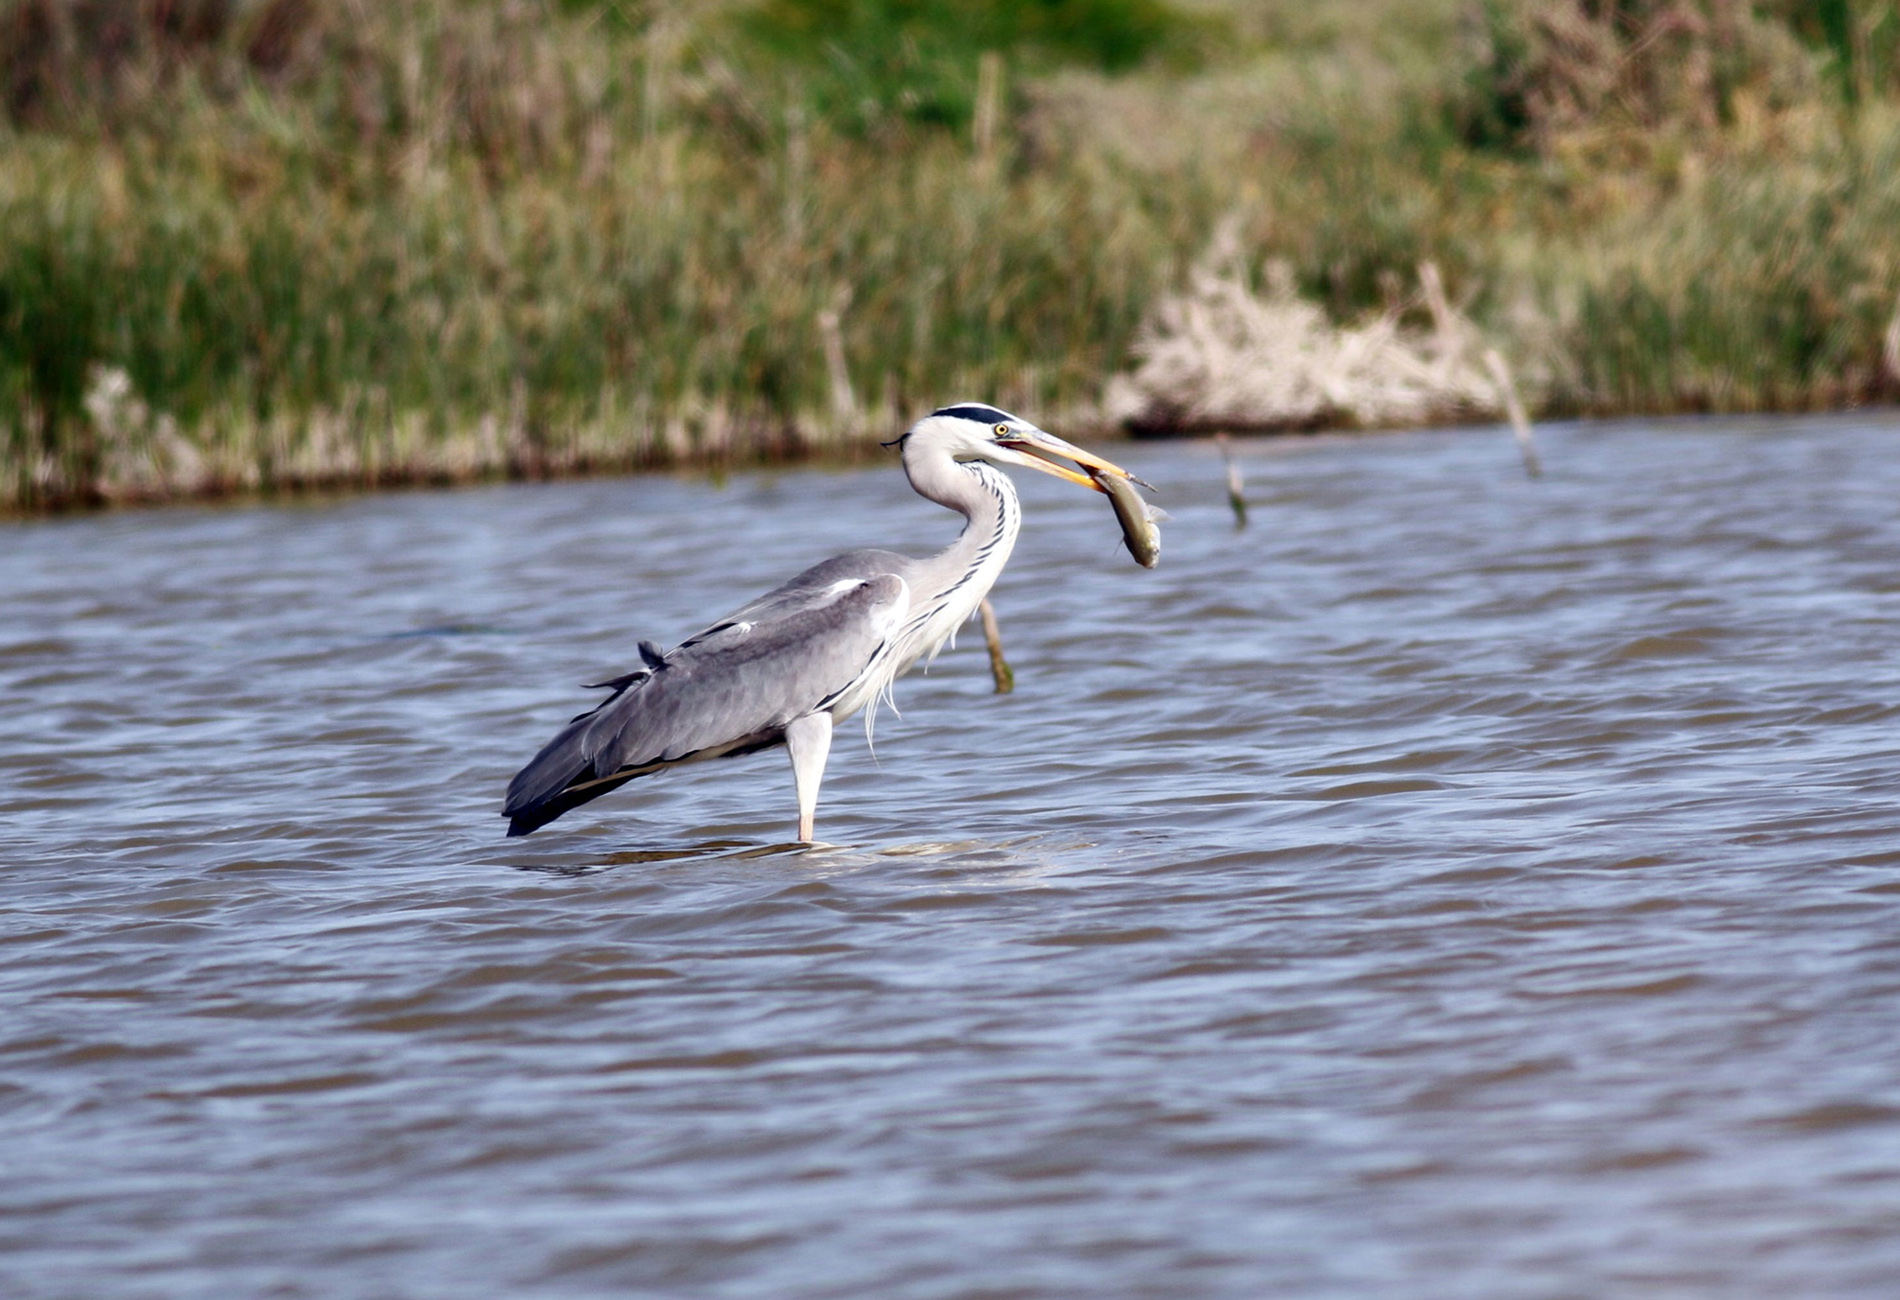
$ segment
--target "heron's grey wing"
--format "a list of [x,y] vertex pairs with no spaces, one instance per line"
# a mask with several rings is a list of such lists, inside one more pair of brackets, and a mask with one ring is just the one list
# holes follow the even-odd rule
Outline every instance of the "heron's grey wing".
[[665,662],[640,689],[648,697],[640,711],[650,730],[639,734],[623,727],[617,736],[615,768],[655,761],[674,762],[768,733],[775,740],[786,724],[825,705],[859,678],[908,611],[908,588],[896,574],[844,578],[768,609],[752,609],[753,616],[701,634],[666,656]]
[[682,642],[675,653],[693,648],[715,639],[742,624],[755,628],[795,617],[812,606],[832,598],[824,594],[846,579],[867,580],[890,574],[906,577],[916,562],[898,553],[871,549],[859,549],[837,555],[814,566],[722,618]]
[[891,572],[858,574],[790,589],[808,574],[737,612],[745,616],[720,621],[663,657],[662,665],[629,675],[625,685],[597,709],[570,722],[511,782],[503,813],[513,820],[510,834],[523,833],[623,781],[670,764],[749,751],[779,742],[787,723],[826,705],[864,672],[908,610],[908,586]]

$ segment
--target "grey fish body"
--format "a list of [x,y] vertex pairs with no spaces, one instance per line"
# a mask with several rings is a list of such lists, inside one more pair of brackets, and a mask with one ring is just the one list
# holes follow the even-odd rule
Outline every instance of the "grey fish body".
[[1160,535],[1155,512],[1141,496],[1127,478],[1093,472],[1092,477],[1107,493],[1131,555],[1144,568],[1154,568],[1160,556]]

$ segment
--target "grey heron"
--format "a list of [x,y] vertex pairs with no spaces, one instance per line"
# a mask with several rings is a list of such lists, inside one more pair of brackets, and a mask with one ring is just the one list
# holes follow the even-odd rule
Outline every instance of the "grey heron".
[[976,610],[1009,558],[1022,521],[1017,493],[1000,466],[1036,469],[1101,492],[1095,478],[1059,463],[1064,459],[1108,476],[1131,477],[1118,466],[990,405],[965,403],[942,408],[918,421],[897,440],[905,473],[917,493],[966,517],[956,541],[927,559],[874,549],[852,550],[823,561],[666,651],[643,640],[640,667],[598,685],[613,691],[599,706],[571,720],[511,781],[503,808],[511,836],[524,835],[636,778],[678,765],[750,753],[782,744],[789,750],[798,809],[798,838],[812,841],[818,792],[835,724],[871,704],[922,657],[933,655]]

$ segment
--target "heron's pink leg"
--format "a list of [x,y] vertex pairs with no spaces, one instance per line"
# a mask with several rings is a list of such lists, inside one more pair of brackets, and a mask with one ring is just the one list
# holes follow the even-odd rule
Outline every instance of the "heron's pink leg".
[[815,810],[819,788],[827,761],[833,727],[831,715],[826,711],[798,718],[787,726],[785,734],[793,769],[799,812],[798,840],[808,843],[814,839]]

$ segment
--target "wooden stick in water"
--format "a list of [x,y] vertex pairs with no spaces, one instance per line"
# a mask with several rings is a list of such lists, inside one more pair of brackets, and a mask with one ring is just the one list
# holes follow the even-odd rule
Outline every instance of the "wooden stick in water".
[[1228,500],[1235,517],[1237,530],[1246,528],[1248,520],[1242,473],[1233,455],[1229,436],[1223,432],[1215,434],[1215,441],[1225,461]]
[[994,694],[1007,694],[1012,692],[1014,683],[1013,672],[1005,658],[1001,644],[999,624],[990,600],[986,596],[980,601],[979,609],[994,681]]
[[1528,477],[1536,479],[1541,477],[1541,465],[1530,424],[1507,365],[1501,355],[1494,349],[1485,349],[1483,360],[1497,386],[1521,453]]

